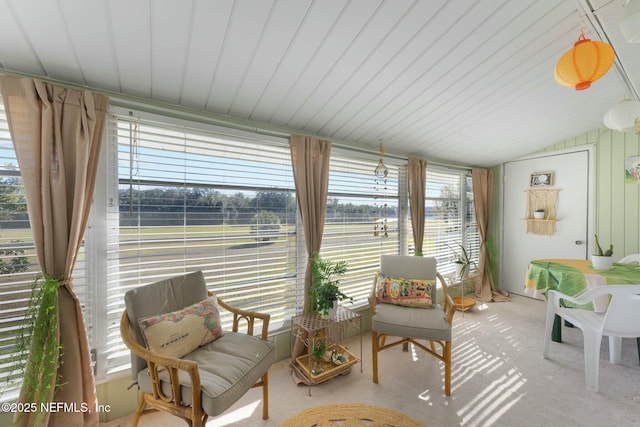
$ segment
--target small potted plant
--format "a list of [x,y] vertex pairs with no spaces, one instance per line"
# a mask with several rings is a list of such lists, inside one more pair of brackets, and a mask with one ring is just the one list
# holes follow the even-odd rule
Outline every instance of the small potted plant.
[[477,268],[475,261],[471,260],[469,252],[459,243],[456,244],[460,247],[460,253],[447,244],[454,254],[453,264],[455,264],[456,272],[456,276],[460,278],[467,277],[469,272],[471,271],[472,266]]
[[541,208],[537,208],[533,213],[534,219],[544,219],[545,215],[545,210]]
[[607,270],[612,268],[613,262],[613,246],[614,245],[610,244],[608,250],[603,250],[600,245],[599,240],[597,235],[595,235],[595,253],[591,255],[592,264],[593,268],[601,270]]
[[327,346],[324,338],[318,334],[316,334],[311,341],[310,353],[313,358],[313,365],[311,371],[312,375],[318,375],[324,372],[321,362],[323,359],[327,350]]
[[346,273],[347,269],[347,265],[346,261],[334,262],[322,259],[319,255],[315,253],[312,268],[312,282],[309,294],[311,298],[312,307],[320,313],[322,317],[333,319],[338,306],[338,301],[345,300],[354,300],[339,290],[340,282],[338,278]]

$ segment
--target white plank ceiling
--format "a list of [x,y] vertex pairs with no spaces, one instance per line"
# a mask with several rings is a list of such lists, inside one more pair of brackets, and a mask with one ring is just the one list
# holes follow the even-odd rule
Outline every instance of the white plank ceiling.
[[[610,107],[626,98],[636,98],[640,83],[640,44],[627,44],[621,37],[617,26],[625,0],[535,0],[90,0],[0,0],[0,73],[30,75],[170,105],[175,105],[218,116],[225,115],[278,129],[312,134],[376,151],[381,141],[389,153],[424,157],[449,163],[489,167],[525,155],[558,141],[601,127],[603,115]],[[562,87],[553,80],[553,69],[558,58],[576,42],[582,25],[591,39],[607,39],[616,49],[617,63],[607,75],[584,92]]]

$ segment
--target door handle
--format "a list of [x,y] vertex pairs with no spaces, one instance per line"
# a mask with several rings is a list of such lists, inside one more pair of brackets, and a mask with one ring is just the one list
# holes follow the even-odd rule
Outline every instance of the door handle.
[[574,243],[577,245],[581,245],[585,242],[581,240],[580,240],[576,240]]

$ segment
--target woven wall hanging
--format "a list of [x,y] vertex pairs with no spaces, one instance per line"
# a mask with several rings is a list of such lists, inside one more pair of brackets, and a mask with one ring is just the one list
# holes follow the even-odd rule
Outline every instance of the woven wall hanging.
[[[528,194],[527,201],[527,214],[526,218],[527,226],[527,233],[541,235],[546,235],[550,236],[556,234],[556,213],[557,195],[560,190],[554,189],[547,189],[543,190],[526,190]],[[544,219],[534,219],[534,211],[539,209],[544,209]]]

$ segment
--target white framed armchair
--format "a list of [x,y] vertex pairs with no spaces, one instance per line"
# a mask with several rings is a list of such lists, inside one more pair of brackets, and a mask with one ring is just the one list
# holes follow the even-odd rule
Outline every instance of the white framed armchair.
[[[268,419],[268,369],[276,359],[275,344],[267,339],[270,315],[235,309],[221,300],[216,300],[207,290],[203,273],[198,271],[132,289],[125,294],[126,309],[121,318],[120,330],[123,341],[131,351],[131,374],[139,389],[139,399],[132,423],[136,427],[147,406],[178,416],[194,427],[203,426],[209,417],[221,414],[253,387],[262,387],[262,417]],[[231,331],[221,331],[217,309],[228,310],[234,315]],[[262,322],[260,336],[254,336],[254,324]],[[239,331],[241,325],[247,329],[245,334]]]
[[[390,255],[382,255],[380,261],[380,272],[375,276],[371,295],[369,299],[372,318],[372,350],[373,382],[377,384],[379,380],[378,365],[378,353],[403,343],[405,352],[409,342],[444,363],[444,391],[446,396],[451,396],[451,383],[452,323],[455,312],[455,306],[448,292],[445,280],[437,271],[435,258],[429,257]],[[382,302],[393,295],[386,295],[389,283],[383,285],[382,281],[390,282],[390,288],[395,286],[394,279],[402,281],[398,286],[414,290],[423,288],[425,282],[431,284],[428,288],[417,292],[411,297],[411,292],[400,290],[398,295],[404,294],[409,299],[417,299],[423,302],[410,302],[405,305],[399,305],[396,300],[392,303]],[[440,281],[443,289],[443,304],[437,304],[436,278]],[[391,342],[387,342],[387,337],[397,337]],[[419,296],[422,292],[427,294]]]

